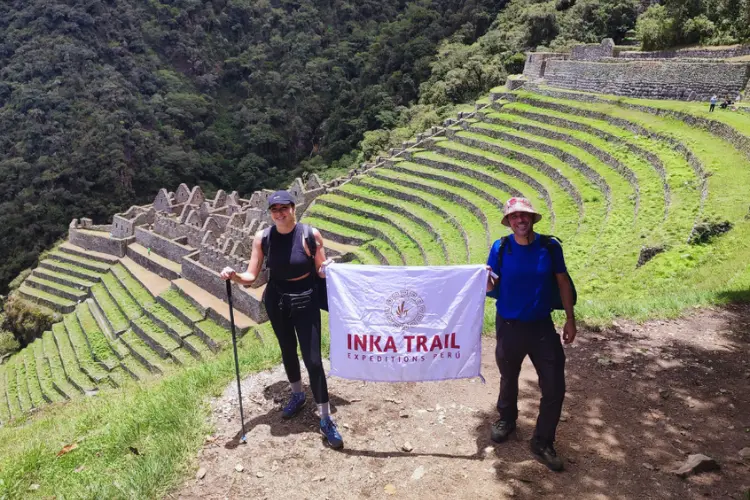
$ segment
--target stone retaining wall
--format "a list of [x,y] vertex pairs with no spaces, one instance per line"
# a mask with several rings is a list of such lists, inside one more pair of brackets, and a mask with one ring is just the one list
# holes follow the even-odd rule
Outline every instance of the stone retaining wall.
[[[213,271],[196,261],[197,255],[192,254],[182,259],[182,276],[223,301],[226,297],[226,285],[224,280],[222,280],[218,272]],[[265,308],[261,302],[247,292],[241,287],[232,282],[233,293],[232,294],[234,307],[251,318],[258,323],[266,321],[268,319]]]
[[71,227],[69,230],[68,241],[75,245],[88,250],[95,251],[121,257],[126,256],[127,246],[135,241],[135,237],[123,238],[112,238],[108,233],[104,233],[100,236],[89,231],[76,229]]
[[551,60],[546,65],[544,77],[550,86],[584,91],[636,97],[689,100],[707,100],[713,95],[735,97],[748,83],[748,64],[720,62],[709,62],[693,63],[652,61],[606,62]]
[[529,78],[542,78],[545,73],[546,67],[549,61],[556,60],[565,60],[569,59],[569,55],[561,53],[552,53],[528,52],[524,68],[523,75]]
[[184,256],[194,252],[196,250],[189,246],[181,244],[141,227],[135,227],[135,236],[136,242],[147,248],[150,248],[153,252],[174,262],[179,263]]
[[659,59],[690,58],[723,59],[750,55],[750,45],[738,45],[736,46],[720,49],[699,48],[657,51],[646,52],[638,51],[625,51],[621,50],[618,52],[619,57],[635,59]]

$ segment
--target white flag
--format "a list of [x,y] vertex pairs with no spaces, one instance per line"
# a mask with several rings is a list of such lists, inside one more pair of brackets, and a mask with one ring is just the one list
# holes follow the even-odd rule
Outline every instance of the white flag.
[[483,265],[408,267],[332,264],[326,270],[329,308],[331,375],[352,379],[390,382],[436,380],[479,376],[481,361],[481,338],[488,271]]

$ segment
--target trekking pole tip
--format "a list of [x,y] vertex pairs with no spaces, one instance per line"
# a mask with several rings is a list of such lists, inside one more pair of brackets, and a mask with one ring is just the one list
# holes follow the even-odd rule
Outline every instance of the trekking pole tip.
[[243,435],[240,439],[240,444],[247,444],[247,439],[245,435]]

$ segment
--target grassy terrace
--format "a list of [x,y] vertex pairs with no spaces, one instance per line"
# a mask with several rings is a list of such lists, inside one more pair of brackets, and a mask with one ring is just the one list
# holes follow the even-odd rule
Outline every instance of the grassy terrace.
[[44,290],[64,298],[74,301],[81,300],[87,296],[87,291],[61,284],[53,281],[47,280],[35,275],[31,275],[26,279],[25,283],[30,286],[40,290]]
[[77,317],[75,313],[64,316],[64,324],[68,334],[68,337],[72,346],[80,368],[85,373],[97,383],[99,383],[107,378],[107,373],[94,359],[88,345],[86,337]]
[[102,280],[107,290],[127,318],[132,321],[140,317],[143,313],[141,306],[137,303],[120,282],[113,274],[107,274],[102,276]]
[[128,272],[126,268],[121,264],[118,264],[112,267],[112,272],[127,290],[130,295],[133,296],[140,306],[144,307],[148,307],[156,303],[155,299],[147,289]]
[[98,283],[91,288],[92,295],[112,327],[117,332],[121,332],[128,328],[129,324],[128,318],[124,315],[117,305],[115,301],[102,283]]
[[67,253],[60,250],[49,253],[49,257],[54,260],[76,267],[88,269],[88,270],[100,273],[104,273],[108,271],[111,265],[99,261]]
[[359,199],[354,202],[346,197],[333,193],[320,198],[319,203],[332,208],[343,211],[348,211],[361,217],[366,218],[372,223],[376,217],[382,221],[397,226],[424,251],[428,265],[438,265],[444,263],[446,258],[441,247],[432,234],[423,227],[412,220],[396,212],[371,203],[364,199]]
[[98,271],[94,271],[76,265],[68,261],[64,262],[47,258],[39,264],[42,268],[76,277],[88,281],[98,281],[99,278],[103,272]]
[[44,352],[43,342],[42,339],[36,339],[31,345],[33,352],[35,363],[35,367],[42,392],[50,402],[59,402],[65,399],[54,387],[52,380],[52,372]]
[[11,416],[8,404],[6,389],[6,379],[7,363],[0,366],[0,423],[5,424],[10,420]]
[[69,286],[88,289],[94,285],[94,281],[80,278],[64,273],[42,268],[37,268],[34,272],[34,274],[49,281],[53,281],[57,280]]
[[50,369],[51,379],[52,383],[64,393],[68,398],[72,398],[80,394],[80,389],[72,385],[67,378],[61,359],[60,355],[54,340],[53,332],[49,331],[44,333],[41,340],[44,354],[48,363]]
[[665,179],[669,187],[670,197],[670,202],[665,220],[661,227],[660,236],[666,239],[682,238],[689,231],[700,210],[700,198],[699,181],[696,177],[695,173],[683,156],[676,152],[674,148],[654,139],[634,135],[623,129],[610,124],[605,121],[568,114],[520,103],[513,103],[512,108],[519,112],[532,112],[539,117],[539,124],[544,117],[559,118],[584,125],[614,136],[655,155],[661,160],[666,174]]
[[332,239],[339,241],[337,237],[353,238],[364,243],[374,239],[369,235],[360,231],[354,230],[324,218],[312,216],[309,210],[303,216],[303,221],[331,235]]
[[[635,230],[635,192],[631,185],[621,176],[612,170],[591,154],[575,146],[559,141],[548,139],[541,141],[539,137],[517,131],[511,128],[492,124],[481,124],[477,126],[489,130],[497,130],[535,142],[540,142],[557,148],[577,158],[599,173],[606,181],[612,190],[611,207],[606,223],[600,227],[599,233],[588,248],[589,252],[585,257],[586,264],[585,269],[589,270],[598,269],[610,262],[608,252],[619,246],[621,236]],[[637,255],[637,251],[630,253],[629,258],[634,266]],[[576,246],[581,244],[576,240]]]
[[396,249],[401,256],[406,265],[422,265],[425,263],[421,251],[414,241],[409,238],[408,235],[398,228],[382,222],[372,221],[364,217],[343,213],[325,206],[316,204],[308,210],[312,216],[327,217],[337,221],[343,225],[351,224],[354,227],[370,227],[381,232],[389,245]]
[[25,370],[25,377],[27,382],[32,405],[36,408],[41,408],[46,402],[39,379],[37,375],[36,364],[33,349],[25,349],[18,355],[23,359]]
[[64,323],[58,323],[53,326],[52,331],[55,345],[57,346],[64,371],[71,383],[85,392],[94,391],[98,389],[96,385],[85,373],[80,370],[75,354],[74,348],[68,336]]
[[[575,234],[578,223],[578,210],[574,199],[550,178],[542,174],[538,170],[519,161],[480,149],[464,145],[457,142],[445,140],[437,143],[441,148],[454,151],[458,154],[465,153],[480,155],[488,160],[501,162],[515,169],[532,177],[544,187],[550,196],[552,208],[555,214],[555,223],[552,227],[549,215],[540,222],[539,230],[549,232],[553,230],[563,238],[567,235]],[[416,162],[420,158],[424,158],[463,168],[469,172],[474,171],[491,175],[522,194],[541,210],[545,209],[546,204],[542,196],[535,188],[513,176],[504,173],[492,166],[482,165],[433,152],[425,152],[417,155]],[[459,131],[458,135],[481,143],[501,145],[507,148],[508,144],[481,134]]]
[[10,417],[13,418],[21,417],[23,413],[19,397],[18,387],[15,362],[12,360],[5,363],[5,384],[7,400]]
[[[366,184],[375,186],[379,185],[397,189],[414,196],[421,197],[436,205],[441,206],[465,229],[469,240],[469,262],[481,262],[486,261],[487,243],[487,235],[482,221],[469,209],[464,207],[462,203],[467,203],[474,206],[489,219],[492,214],[491,204],[466,190],[427,179],[421,177],[383,168],[373,174],[372,182]],[[429,193],[430,189],[437,189],[446,193],[450,193],[457,198],[462,199],[461,203],[453,202],[443,196]],[[399,165],[410,166],[411,162],[399,162]],[[413,187],[409,187],[403,183],[408,183]],[[491,221],[489,227],[493,227]]]
[[15,372],[17,388],[17,392],[21,408],[23,412],[28,412],[34,407],[31,399],[28,382],[26,376],[25,363],[24,365],[23,356],[15,356],[13,362],[15,368]]
[[152,320],[148,316],[143,316],[133,321],[133,324],[138,327],[149,340],[143,339],[147,344],[156,350],[161,350],[162,357],[166,357],[167,353],[169,353],[180,347],[180,343],[171,337],[166,333]]
[[432,227],[440,236],[446,247],[448,254],[448,263],[464,263],[467,249],[461,232],[444,218],[434,212],[415,203],[394,198],[376,189],[350,183],[337,192],[353,199],[355,204],[359,200],[392,205],[413,215],[413,217],[424,221]]
[[185,324],[169,311],[158,303],[155,302],[148,306],[148,310],[155,318],[163,323],[174,332],[182,338],[192,334],[192,328]]
[[48,305],[49,302],[50,307],[58,306],[67,307],[71,307],[75,305],[73,301],[50,293],[40,289],[31,287],[23,283],[19,288],[19,291],[25,296],[39,299],[42,305]]
[[163,374],[169,372],[174,367],[173,362],[169,359],[163,359],[158,355],[136,334],[132,330],[128,330],[119,338],[128,346],[128,350],[132,350],[134,356],[141,362],[145,361],[145,365],[156,370],[159,373]]
[[111,369],[118,365],[119,361],[112,348],[110,342],[102,331],[92,313],[87,303],[81,303],[77,310],[77,318],[83,332],[88,342],[93,360],[102,363]]
[[194,322],[201,321],[205,316],[187,299],[179,293],[176,289],[170,288],[161,294],[160,297],[179,310],[189,319]]
[[734,229],[709,245],[676,244],[641,268],[628,273],[621,279],[597,291],[596,301],[582,307],[582,312],[598,318],[610,318],[616,315],[641,317],[653,315],[675,315],[686,306],[710,303],[747,294],[750,282],[750,272],[746,264],[750,251],[744,234],[750,229],[744,217],[746,210],[746,196],[737,186],[749,185],[750,167],[747,158],[728,143],[704,130],[691,127],[678,120],[627,109],[613,105],[595,104],[564,100],[556,100],[533,94],[520,93],[525,97],[540,101],[559,103],[585,111],[595,111],[625,119],[658,133],[672,137],[690,148],[710,175],[708,179],[709,192],[704,216],[729,220],[735,224]]

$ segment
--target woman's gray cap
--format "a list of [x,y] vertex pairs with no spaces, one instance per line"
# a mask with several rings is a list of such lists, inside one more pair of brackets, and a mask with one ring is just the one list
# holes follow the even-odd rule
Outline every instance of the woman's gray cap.
[[268,199],[268,205],[269,209],[272,205],[279,204],[284,205],[288,204],[295,205],[296,203],[294,198],[288,191],[283,190],[277,191],[270,195]]

